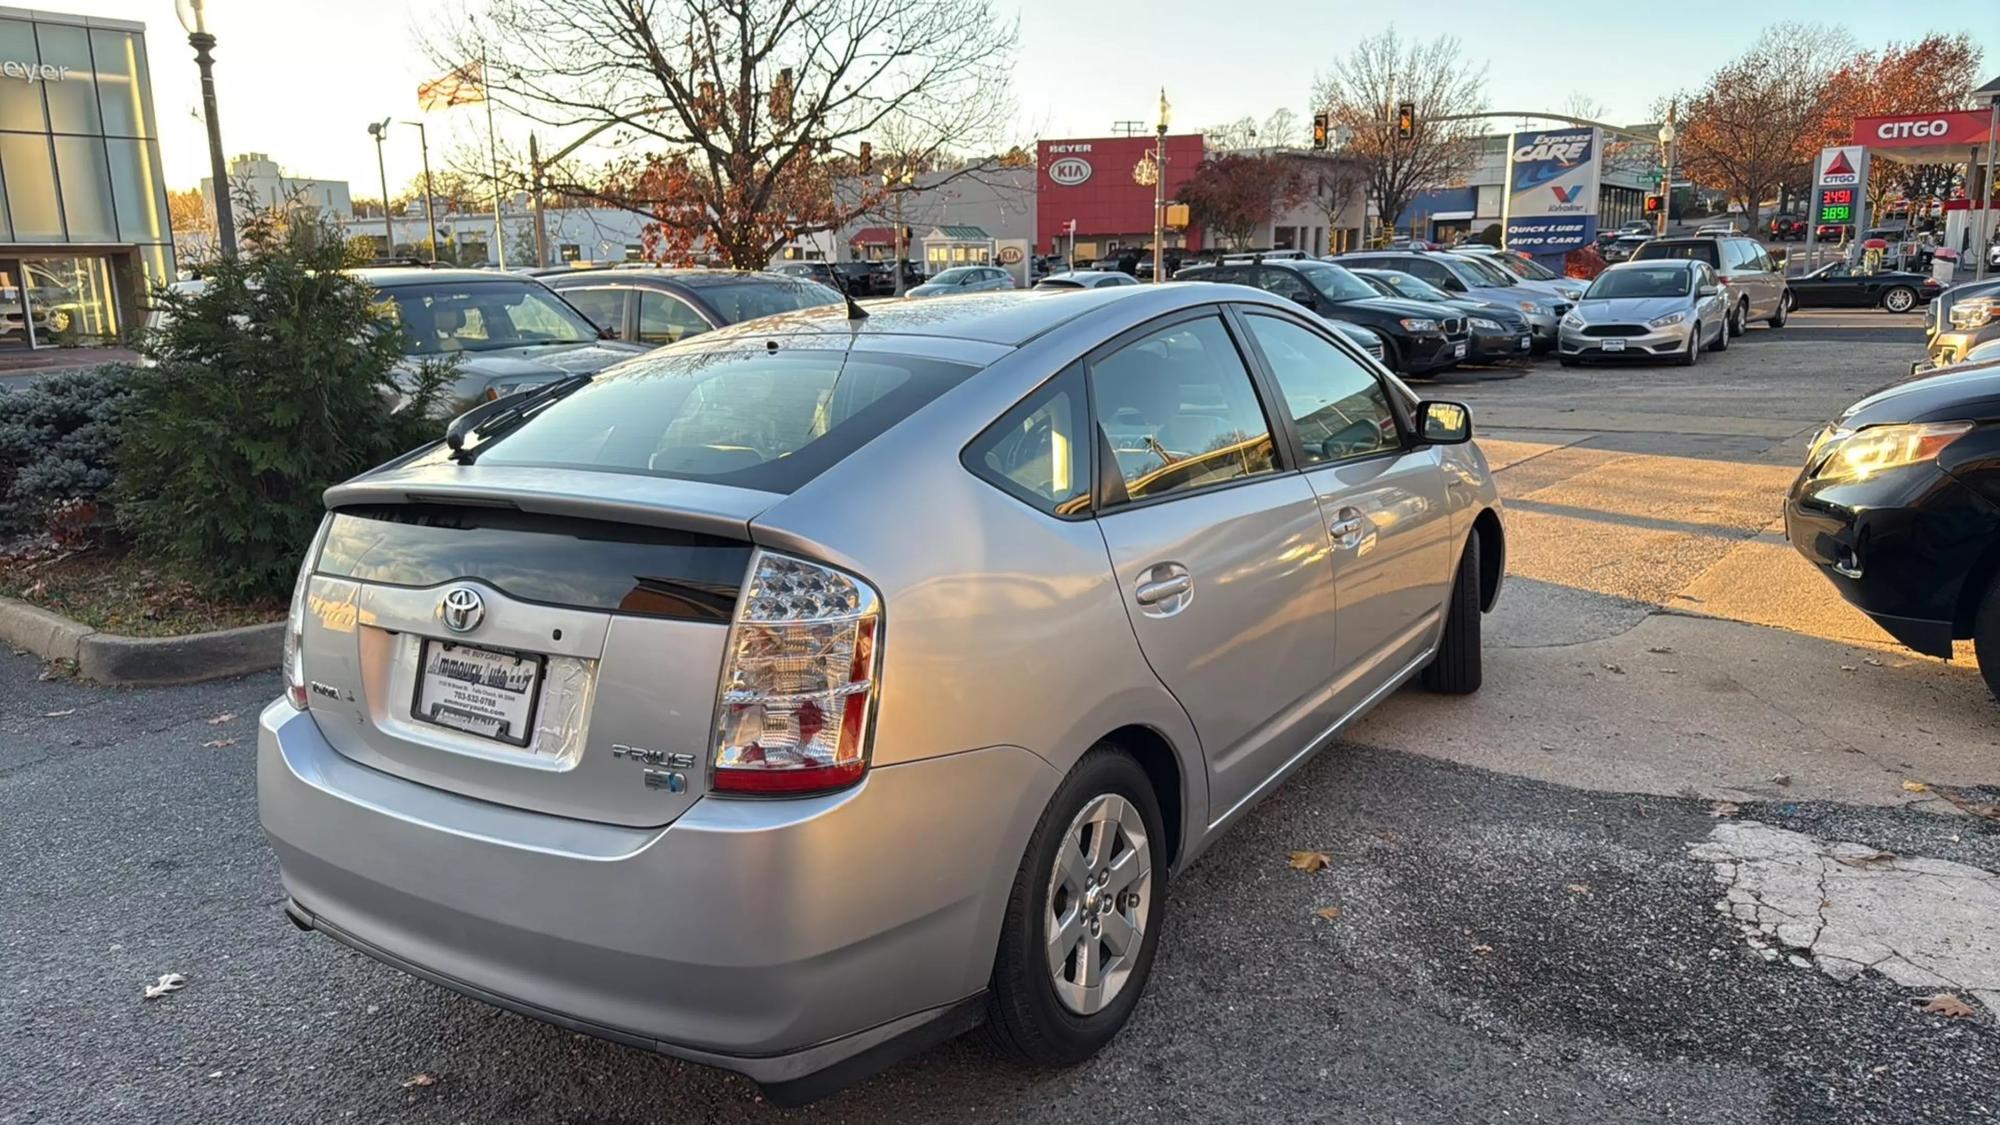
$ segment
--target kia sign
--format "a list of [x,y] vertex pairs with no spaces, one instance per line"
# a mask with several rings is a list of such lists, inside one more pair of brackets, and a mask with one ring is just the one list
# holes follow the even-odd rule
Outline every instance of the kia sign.
[[1512,140],[1506,221],[1506,246],[1538,255],[1560,254],[1591,243],[1595,237],[1599,190],[1599,165],[1602,147],[1599,131],[1591,127],[1565,130],[1515,133]]
[[1090,179],[1093,169],[1087,161],[1079,157],[1066,157],[1056,161],[1049,166],[1048,171],[1049,178],[1058,186],[1071,187],[1080,185]]

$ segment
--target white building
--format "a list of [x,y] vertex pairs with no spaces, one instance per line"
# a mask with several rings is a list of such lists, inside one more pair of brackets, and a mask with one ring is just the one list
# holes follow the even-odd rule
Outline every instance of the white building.
[[[325,218],[340,220],[351,218],[354,213],[348,182],[287,175],[266,153],[250,153],[236,156],[229,164],[230,195],[236,213],[243,214],[247,200],[252,210],[292,206],[317,207]],[[216,192],[212,177],[203,177],[201,190],[212,220]]]
[[[646,217],[621,209],[548,206],[545,212],[549,265],[616,262],[642,259],[644,250],[643,229],[649,221]],[[349,238],[369,239],[379,255],[428,257],[427,231],[423,205],[418,200],[386,220],[380,215],[342,218],[341,225]],[[435,216],[439,258],[465,265],[499,265],[499,247],[494,235],[494,214],[490,212],[442,213]],[[508,267],[534,265],[535,225],[531,209],[511,205],[503,212],[503,228]],[[384,252],[383,245],[391,229],[394,235],[392,248]]]

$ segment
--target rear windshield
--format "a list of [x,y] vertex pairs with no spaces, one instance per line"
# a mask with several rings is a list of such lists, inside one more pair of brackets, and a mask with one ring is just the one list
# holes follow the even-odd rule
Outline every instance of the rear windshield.
[[477,578],[520,600],[635,615],[724,622],[731,618],[752,548],[746,543],[687,532],[502,509],[435,504],[348,507],[335,512],[315,568],[318,573],[378,584],[424,588],[464,578]]
[[530,418],[479,454],[481,464],[608,471],[695,480],[781,493],[793,491],[970,375],[972,366],[896,354],[834,350],[758,350],[658,354],[626,363]]
[[598,339],[597,328],[541,284],[509,280],[398,285],[382,289],[383,311],[405,328],[411,354],[424,355],[584,343]]
[[1640,246],[1634,255],[1634,260],[1683,259],[1706,262],[1712,266],[1719,266],[1717,243],[1711,239],[1654,239]]
[[729,324],[802,309],[842,303],[842,297],[834,289],[815,281],[801,279],[767,280],[702,286],[694,291]]

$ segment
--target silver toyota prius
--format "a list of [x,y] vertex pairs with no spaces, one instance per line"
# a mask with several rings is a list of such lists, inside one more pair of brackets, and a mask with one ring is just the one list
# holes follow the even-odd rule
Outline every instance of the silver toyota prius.
[[710,332],[611,369],[490,403],[453,423],[444,440],[334,488],[296,586],[284,649],[284,695],[261,713],[258,782],[262,823],[281,863],[289,919],[421,978],[570,1029],[743,1073],[785,1103],[814,1098],[983,1021],[1001,1048],[1044,1066],[1077,1063],[1108,1042],[1139,1002],[1169,908],[1168,881],[1353,720],[1409,679],[1450,694],[1479,688],[1481,619],[1501,587],[1505,546],[1500,502],[1463,405],[1419,398],[1320,320],[1258,289],[1181,283],[1062,293],[1000,293],[784,315]]

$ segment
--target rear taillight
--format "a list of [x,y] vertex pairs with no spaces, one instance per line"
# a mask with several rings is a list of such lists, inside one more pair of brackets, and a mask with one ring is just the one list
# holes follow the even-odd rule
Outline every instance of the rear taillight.
[[282,662],[286,700],[297,709],[306,710],[310,701],[303,666],[303,630],[311,575],[325,532],[328,520],[323,520],[300,567],[291,600],[283,639]]
[[1717,281],[1724,286],[1730,284],[1732,280],[1731,277],[1724,275],[1718,275]]
[[716,712],[711,789],[721,792],[794,795],[840,788],[858,782],[867,769],[879,649],[880,599],[872,588],[855,577],[821,565],[773,553],[758,552],[730,634]]

